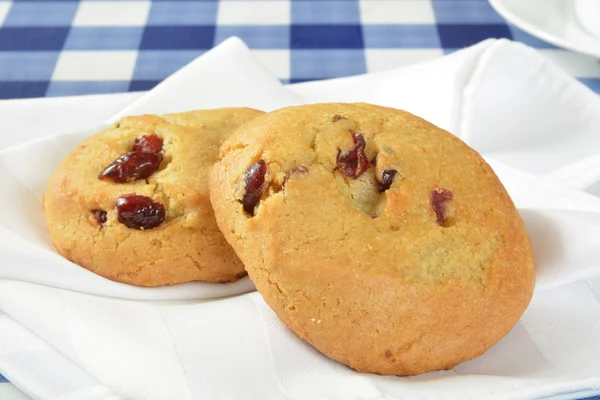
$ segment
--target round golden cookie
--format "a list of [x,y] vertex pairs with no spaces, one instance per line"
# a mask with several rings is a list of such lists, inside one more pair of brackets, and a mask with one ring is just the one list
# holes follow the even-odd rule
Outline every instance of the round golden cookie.
[[234,108],[190,112],[160,116],[150,115],[123,118],[120,122],[86,140],[71,152],[58,167],[49,182],[43,201],[47,226],[53,245],[64,257],[100,275],[113,280],[139,286],[162,286],[197,280],[215,282],[234,281],[245,274],[243,265],[223,237],[217,226],[209,199],[209,170],[218,159],[218,148],[231,133],[244,123],[263,113],[255,110]]
[[532,249],[524,224],[504,187],[480,155],[456,137],[407,112],[366,104],[318,104],[282,109],[257,118],[240,128],[221,148],[221,161],[215,165],[211,174],[211,199],[218,224],[229,243],[233,246],[265,301],[289,328],[326,355],[357,370],[382,374],[411,375],[450,367],[480,355],[501,339],[517,322],[531,299],[535,279]]

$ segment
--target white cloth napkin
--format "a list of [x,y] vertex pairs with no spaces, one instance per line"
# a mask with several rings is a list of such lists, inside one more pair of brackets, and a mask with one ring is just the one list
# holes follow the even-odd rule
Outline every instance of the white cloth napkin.
[[241,41],[232,38],[184,68],[110,119],[126,114],[157,113],[227,106],[246,106],[269,110],[295,104],[329,101],[365,101],[409,110],[457,134],[487,157],[519,207],[532,238],[538,264],[535,296],[520,323],[485,355],[446,371],[405,378],[358,373],[326,358],[287,330],[276,318],[247,279],[228,285],[193,283],[158,289],[138,288],[108,281],[64,260],[50,248],[39,201],[54,167],[79,141],[97,129],[44,139],[0,152],[0,371],[34,399],[357,399],[574,398],[600,394],[600,198],[592,194],[600,177],[600,99],[526,46],[503,40],[490,40],[431,62],[376,74],[283,87],[252,56]]

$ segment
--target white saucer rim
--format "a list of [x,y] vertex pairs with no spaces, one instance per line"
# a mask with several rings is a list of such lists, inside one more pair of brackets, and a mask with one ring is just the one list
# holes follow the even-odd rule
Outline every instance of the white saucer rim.
[[[600,50],[592,49],[587,46],[582,46],[563,37],[552,34],[535,25],[532,24],[520,15],[513,12],[510,6],[508,6],[506,0],[489,0],[490,5],[494,8],[494,10],[510,23],[515,25],[524,31],[534,36],[554,45],[570,50],[571,50],[597,58],[600,58]],[[594,40],[598,41],[599,49],[600,49],[600,40],[592,36],[586,31],[578,25],[576,25],[578,30],[585,34]]]

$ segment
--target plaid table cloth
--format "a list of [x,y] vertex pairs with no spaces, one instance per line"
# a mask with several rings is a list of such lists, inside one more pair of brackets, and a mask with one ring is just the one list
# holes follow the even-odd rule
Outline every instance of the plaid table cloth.
[[265,65],[285,83],[345,76],[401,66],[433,58],[491,37],[515,39],[537,48],[595,91],[600,93],[600,65],[596,59],[554,47],[506,23],[485,0],[280,0],[96,1],[59,0],[52,1],[0,1],[0,98],[17,98],[134,91],[150,89],[174,71],[232,35],[241,37]]
[[[106,93],[148,90],[181,67],[230,36],[238,36],[246,42],[258,59],[284,83],[348,76],[403,66],[438,57],[488,38],[507,38],[522,42],[535,48],[600,95],[600,64],[597,59],[558,48],[540,40],[505,22],[485,0],[234,0],[134,1],[22,0],[0,1],[0,99]],[[28,399],[0,374],[0,399],[12,400]]]

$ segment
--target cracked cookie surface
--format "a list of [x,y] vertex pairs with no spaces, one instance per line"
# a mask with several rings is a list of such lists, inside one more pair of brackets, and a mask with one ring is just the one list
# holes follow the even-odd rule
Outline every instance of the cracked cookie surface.
[[524,224],[502,184],[480,155],[457,138],[422,119],[403,111],[361,103],[353,104],[321,104],[292,107],[266,114],[248,123],[221,146],[220,157],[211,174],[211,199],[219,226],[239,256],[263,298],[287,326],[326,355],[357,370],[385,374],[409,375],[447,368],[480,355],[504,336],[517,323],[532,295],[535,278],[533,253]]
[[57,168],[49,182],[43,201],[46,222],[54,247],[66,258],[108,279],[140,286],[162,286],[198,280],[216,282],[234,281],[245,274],[244,267],[218,229],[209,199],[208,175],[212,166],[218,159],[218,148],[229,135],[244,123],[262,114],[256,110],[240,108],[196,111],[161,116],[151,115],[124,118],[113,126],[89,138],[72,151]]

